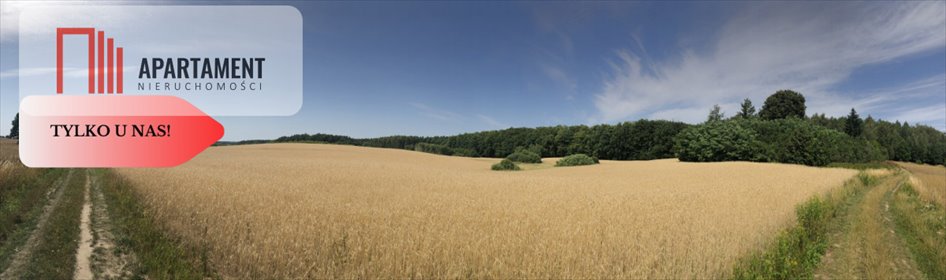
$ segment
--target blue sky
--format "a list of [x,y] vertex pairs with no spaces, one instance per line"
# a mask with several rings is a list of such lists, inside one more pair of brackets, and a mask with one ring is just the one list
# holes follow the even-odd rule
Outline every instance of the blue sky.
[[[218,117],[226,129],[225,140],[268,138],[297,133],[329,133],[365,137],[392,135],[445,135],[510,127],[610,123],[648,118],[700,123],[713,104],[719,104],[728,115],[734,114],[743,98],[750,98],[760,108],[766,96],[780,89],[796,89],[808,98],[808,112],[842,116],[853,106],[863,115],[926,124],[946,131],[946,2],[826,2],[818,3],[766,2],[629,2],[623,3],[451,2],[286,2],[298,8],[304,16],[304,101],[302,109],[292,117]],[[17,107],[17,47],[16,12],[27,3],[3,2],[0,45],[0,134],[6,134]]]

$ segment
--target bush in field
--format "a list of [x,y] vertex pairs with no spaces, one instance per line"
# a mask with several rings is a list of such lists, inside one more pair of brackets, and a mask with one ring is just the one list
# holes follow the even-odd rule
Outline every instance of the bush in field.
[[570,155],[563,158],[556,162],[556,167],[573,166],[591,165],[600,163],[596,160],[598,159],[584,154],[573,154],[575,155]]
[[703,125],[691,127],[684,130],[677,136],[676,143],[677,155],[681,161],[690,161],[703,162],[736,160],[755,161],[762,161],[766,159],[762,143],[758,140],[755,132],[736,121],[717,121],[707,123]]
[[541,163],[541,156],[535,152],[525,149],[518,149],[517,151],[507,156],[506,159],[513,162],[524,163]]
[[502,161],[493,165],[492,165],[491,169],[495,171],[511,171],[520,170],[520,168],[513,162],[507,159],[503,159]]

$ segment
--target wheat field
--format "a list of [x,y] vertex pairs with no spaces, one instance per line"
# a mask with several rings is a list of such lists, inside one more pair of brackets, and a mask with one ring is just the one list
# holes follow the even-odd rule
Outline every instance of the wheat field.
[[156,219],[172,233],[209,250],[211,263],[226,278],[706,278],[726,276],[735,262],[749,252],[761,250],[779,230],[794,222],[794,206],[808,198],[842,185],[857,172],[851,170],[790,165],[735,162],[719,163],[683,163],[676,160],[636,161],[602,161],[601,165],[502,172],[489,170],[498,159],[449,157],[400,150],[314,144],[267,144],[210,148],[186,164],[169,169],[122,169],[118,172],[132,181]]
[[896,163],[910,172],[912,176],[910,177],[911,183],[923,199],[929,201],[935,201],[942,205],[946,205],[946,167],[902,162]]

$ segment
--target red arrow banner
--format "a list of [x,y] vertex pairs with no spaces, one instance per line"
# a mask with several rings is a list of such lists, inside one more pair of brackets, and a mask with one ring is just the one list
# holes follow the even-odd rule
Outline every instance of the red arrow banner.
[[171,96],[29,96],[23,99],[20,106],[20,159],[26,165],[32,167],[168,167],[182,164],[198,154],[221,138],[224,132],[223,126],[183,99]]

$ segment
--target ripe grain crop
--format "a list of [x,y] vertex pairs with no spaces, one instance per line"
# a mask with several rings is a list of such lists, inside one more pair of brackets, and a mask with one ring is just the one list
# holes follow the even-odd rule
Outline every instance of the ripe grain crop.
[[941,206],[946,206],[946,167],[902,162],[896,163],[912,174],[911,179],[911,184],[919,194],[921,198],[927,201],[937,201]]
[[450,157],[408,151],[319,144],[268,144],[211,148],[182,166],[165,169],[123,169],[118,172],[129,179],[157,220],[173,234],[208,249],[211,262],[224,277],[247,278],[687,278],[725,277],[739,257],[762,249],[775,238],[777,232],[795,222],[795,204],[839,186],[856,174],[854,170],[740,162],[714,163],[685,163],[675,160],[637,161],[603,161],[598,165],[564,168],[549,168],[512,172],[493,172],[489,167],[500,159]]

